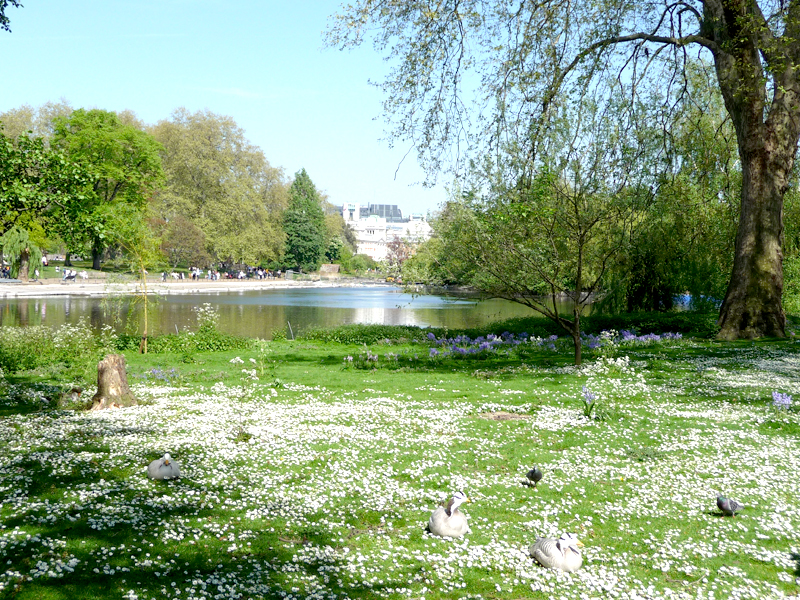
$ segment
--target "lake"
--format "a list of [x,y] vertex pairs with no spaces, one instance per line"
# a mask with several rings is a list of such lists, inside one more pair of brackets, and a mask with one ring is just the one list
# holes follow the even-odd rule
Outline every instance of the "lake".
[[[370,324],[411,325],[425,327],[447,327],[453,329],[475,327],[508,318],[534,315],[533,311],[521,305],[503,300],[478,301],[474,298],[433,295],[412,295],[392,286],[377,285],[361,287],[297,288],[252,291],[195,293],[182,295],[169,295],[152,299],[149,305],[150,334],[196,329],[196,308],[207,302],[216,307],[220,313],[219,330],[241,336],[270,339],[273,331],[284,330],[289,323],[294,334],[315,326],[328,327],[350,323]],[[126,329],[129,299],[80,296],[60,296],[39,298],[10,298],[0,301],[0,325],[12,326],[43,325],[56,327],[66,323],[74,324],[84,318],[95,330],[107,324],[122,332]],[[134,304],[129,317],[131,323],[141,323],[142,306]]]

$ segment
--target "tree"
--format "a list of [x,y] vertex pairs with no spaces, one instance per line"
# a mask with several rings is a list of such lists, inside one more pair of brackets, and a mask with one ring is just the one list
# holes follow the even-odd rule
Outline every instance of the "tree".
[[9,20],[5,13],[6,9],[9,5],[16,7],[22,7],[18,0],[0,0],[0,28],[10,32]]
[[288,202],[287,189],[282,170],[271,166],[260,149],[248,142],[243,131],[232,118],[205,112],[190,113],[184,109],[177,109],[170,119],[159,122],[150,132],[164,146],[163,161],[166,178],[166,189],[159,196],[155,209],[158,217],[169,223],[180,217],[190,222],[205,238],[206,250],[217,260],[243,262],[253,264],[263,261],[276,261],[283,255],[284,239],[281,216]]
[[91,186],[85,202],[74,206],[76,210],[64,215],[59,232],[71,248],[83,242],[87,243],[92,253],[94,269],[100,269],[100,259],[112,236],[110,226],[114,212],[128,204],[142,211],[162,183],[163,175],[160,155],[161,145],[148,134],[132,126],[122,124],[115,113],[97,109],[88,110],[78,109],[67,117],[62,116],[55,119],[55,129],[52,145],[83,166],[91,177]]
[[395,276],[400,276],[403,265],[411,255],[412,251],[411,247],[401,238],[395,235],[392,239],[387,242],[387,256],[386,260],[389,269],[389,273]]
[[[628,105],[632,107],[651,89],[682,87],[691,47],[714,60],[718,88],[734,126],[743,174],[738,228],[732,272],[720,313],[721,339],[784,336],[785,317],[781,303],[782,286],[783,197],[788,187],[800,135],[800,0],[734,3],[727,0],[694,0],[656,5],[622,0],[607,0],[602,3],[521,0],[515,3],[478,0],[444,0],[434,6],[425,0],[391,3],[358,0],[338,16],[328,35],[330,45],[357,46],[372,32],[376,48],[394,60],[394,66],[382,86],[386,96],[384,107],[398,139],[411,141],[428,170],[438,172],[454,142],[480,154],[514,140],[532,163],[538,159],[538,141],[550,126],[553,106],[561,99],[612,74],[627,82]],[[463,101],[468,95],[478,98],[478,110]]]
[[295,178],[289,190],[289,204],[283,216],[283,225],[286,238],[285,260],[290,265],[306,272],[318,270],[325,250],[325,239],[326,231],[324,214],[319,193],[304,168],[296,173]]
[[[532,172],[529,163],[512,143],[501,153],[475,166],[477,186],[450,202],[432,224],[439,241],[438,265],[451,272],[450,279],[471,285],[489,297],[503,298],[526,306],[557,323],[573,340],[575,365],[582,363],[581,318],[586,307],[602,290],[612,264],[626,250],[659,188],[650,166],[656,139],[639,135],[635,116],[597,102],[595,93],[586,89],[579,99],[560,103],[554,125],[542,141],[546,148],[538,168]],[[561,311],[565,300],[569,303],[569,315]],[[419,268],[408,272],[418,276]]]
[[111,241],[123,250],[128,270],[138,279],[139,286],[134,297],[143,305],[143,328],[140,344],[140,353],[147,353],[149,329],[148,292],[148,271],[156,268],[162,262],[163,256],[160,250],[161,240],[154,235],[145,211],[132,204],[121,204],[109,217],[108,222]]
[[[624,188],[610,192],[596,187],[592,168],[581,171],[578,162],[569,165],[573,170],[557,174],[544,169],[531,183],[520,189],[509,188],[500,183],[485,200],[468,193],[465,198],[449,204],[434,222],[434,229],[441,242],[438,263],[445,269],[452,264],[456,272],[452,277],[463,283],[468,283],[490,297],[502,298],[525,305],[561,326],[573,339],[575,365],[582,362],[581,318],[585,308],[602,288],[603,280],[614,256],[623,249],[634,227],[638,207],[650,191]],[[572,303],[571,315],[563,315],[559,307],[564,297]]]
[[0,239],[0,247],[2,250],[2,255],[10,257],[12,262],[12,274],[21,280],[26,282],[29,278],[30,264],[36,265],[40,263],[42,255],[40,249],[33,243],[27,231],[18,227],[13,227],[4,234]]
[[[664,310],[671,307],[676,296],[689,291],[694,308],[717,305],[724,296],[732,266],[742,178],[736,144],[736,135],[720,95],[714,88],[714,66],[700,61],[686,69],[690,92],[675,103],[671,130],[667,140],[652,149],[657,152],[648,162],[664,164],[657,173],[658,187],[654,201],[645,214],[626,251],[618,256],[599,306],[609,310]],[[658,99],[654,105],[663,105],[663,99]],[[651,136],[661,135],[656,130]]]
[[0,118],[6,135],[10,137],[16,137],[30,132],[32,137],[42,137],[47,147],[54,132],[54,121],[59,117],[68,117],[74,110],[68,101],[62,98],[59,102],[47,102],[35,108],[28,104],[24,104],[18,108],[10,109],[0,114]]
[[84,203],[87,196],[90,179],[85,169],[57,150],[46,148],[43,139],[22,135],[15,139],[7,138],[0,132],[0,236],[15,225],[22,223],[29,228],[31,223],[38,221],[48,230],[54,230],[64,214],[76,212]]
[[204,266],[211,264],[211,259],[206,250],[206,239],[202,231],[194,225],[191,221],[181,214],[176,214],[164,227],[163,240],[160,248],[174,269],[180,264],[188,266]]

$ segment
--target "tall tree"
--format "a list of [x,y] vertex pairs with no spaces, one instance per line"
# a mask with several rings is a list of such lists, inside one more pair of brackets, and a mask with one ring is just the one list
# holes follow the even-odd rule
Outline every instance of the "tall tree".
[[308,272],[317,270],[322,262],[322,258],[326,249],[325,245],[326,231],[325,218],[319,193],[305,170],[301,169],[295,176],[294,180],[289,190],[289,204],[283,216],[283,224],[286,240],[285,261],[292,266]]
[[[250,143],[232,118],[205,112],[190,113],[185,109],[177,109],[169,120],[160,121],[150,132],[164,146],[163,161],[166,177],[166,188],[159,197],[156,209],[159,217],[170,223],[180,217],[189,221],[205,238],[206,250],[219,260],[253,263],[278,260],[283,253],[284,239],[281,216],[288,202],[287,189],[282,170],[271,166],[260,149]],[[170,235],[172,245],[188,245],[179,243],[180,230],[171,228],[174,235]],[[196,240],[193,228],[186,232]]]
[[59,117],[68,117],[74,110],[68,101],[63,98],[56,102],[49,101],[37,107],[26,104],[0,113],[0,119],[6,135],[10,137],[17,137],[28,132],[32,132],[33,137],[43,137],[47,146],[54,132],[54,121]]
[[56,117],[52,145],[83,166],[92,177],[90,194],[76,212],[65,215],[62,224],[61,235],[70,246],[84,241],[89,245],[93,259],[93,268],[99,269],[101,256],[111,240],[112,214],[124,204],[143,210],[162,183],[163,175],[160,154],[161,146],[152,136],[132,126],[122,124],[115,113],[97,109],[88,110],[80,109],[73,112],[67,117]]
[[[376,48],[394,59],[394,66],[382,86],[386,93],[385,112],[396,126],[394,135],[415,145],[426,167],[437,172],[454,142],[479,151],[498,148],[514,139],[521,153],[535,163],[540,135],[548,129],[553,107],[562,98],[613,73],[632,83],[627,88],[631,107],[649,88],[682,86],[691,46],[714,61],[719,89],[735,128],[742,169],[741,206],[732,272],[720,313],[721,339],[784,336],[785,315],[782,306],[782,209],[800,135],[800,0],[772,1],[691,0],[661,4],[621,0],[605,0],[600,3],[521,0],[513,4],[499,0],[443,0],[434,5],[426,0],[393,3],[358,0],[345,8],[329,32],[329,43],[341,46],[357,45],[372,33]],[[462,101],[473,94],[478,98],[478,110]]]
[[0,236],[15,225],[23,224],[26,228],[32,221],[38,221],[48,229],[52,229],[63,216],[83,205],[89,190],[90,178],[85,169],[57,150],[47,148],[42,138],[31,138],[24,134],[15,139],[7,138],[0,132]]

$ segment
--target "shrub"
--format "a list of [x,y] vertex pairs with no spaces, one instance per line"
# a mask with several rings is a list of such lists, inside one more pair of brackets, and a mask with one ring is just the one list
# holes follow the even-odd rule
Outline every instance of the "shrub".
[[99,348],[100,344],[85,322],[81,321],[76,325],[67,324],[55,329],[44,326],[16,327],[0,327],[0,369],[8,375],[20,371],[35,369],[39,367],[56,363],[71,365],[83,362]]

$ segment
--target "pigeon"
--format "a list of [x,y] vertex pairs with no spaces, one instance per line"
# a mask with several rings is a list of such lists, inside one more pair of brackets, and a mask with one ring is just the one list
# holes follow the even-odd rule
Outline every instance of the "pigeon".
[[155,480],[163,480],[177,478],[181,476],[179,463],[172,460],[170,454],[166,453],[161,459],[155,460],[150,463],[147,470],[148,477]]
[[542,478],[543,474],[541,470],[535,465],[531,470],[527,472],[526,476],[528,481],[526,485],[531,485],[531,484],[535,487]]
[[545,538],[539,538],[529,547],[529,553],[538,564],[546,568],[568,572],[575,572],[582,566],[582,556],[580,548],[584,546],[574,533],[564,533],[559,539]]
[[457,491],[445,506],[440,506],[431,514],[428,525],[428,529],[432,534],[440,536],[456,538],[461,537],[467,532],[468,528],[467,518],[459,509],[460,505],[465,502],[470,502],[469,498],[461,491]]
[[718,496],[716,501],[718,508],[722,511],[723,515],[732,517],[735,516],[735,513],[740,511],[745,507],[737,502],[733,500],[726,498],[722,496]]

